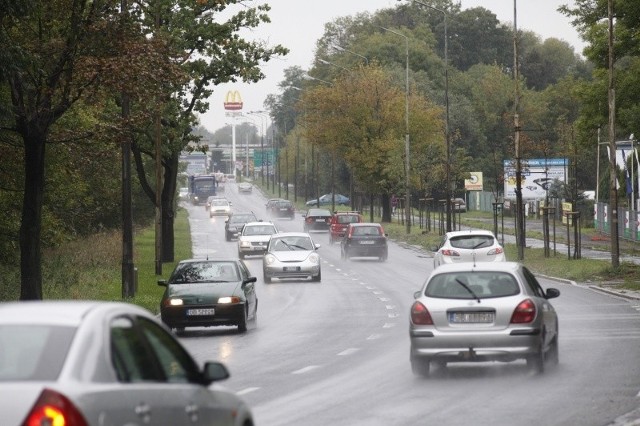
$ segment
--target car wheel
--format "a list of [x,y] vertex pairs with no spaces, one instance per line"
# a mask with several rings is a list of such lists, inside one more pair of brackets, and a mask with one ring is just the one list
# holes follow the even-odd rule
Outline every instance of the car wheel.
[[411,360],[411,366],[413,374],[417,376],[425,378],[429,376],[430,366],[430,361],[425,359],[416,358],[412,357]]
[[551,365],[555,366],[559,364],[559,348],[558,337],[556,334],[556,336],[551,344],[551,345],[548,352],[548,358]]
[[321,270],[319,271],[317,276],[312,277],[312,281],[316,282],[320,282],[321,280]]
[[269,277],[264,271],[263,273],[263,279],[265,283],[271,283],[272,281],[271,277]]
[[329,241],[330,245],[333,245],[334,244],[334,240],[332,236],[330,234],[330,238]]
[[175,334],[179,336],[181,336],[183,335],[185,331],[185,327],[176,327],[175,330]]
[[245,254],[244,254],[240,252],[239,251],[238,256],[240,259],[245,259]]
[[533,373],[538,374],[543,374],[545,366],[544,359],[545,361],[544,353],[541,345],[538,351],[534,354],[529,356],[526,360],[527,366]]
[[379,259],[381,262],[385,262],[388,258],[388,252],[386,251],[384,252],[383,252],[381,256],[380,255]]
[[244,314],[242,318],[238,323],[238,331],[241,333],[243,333],[247,331],[247,312],[245,307],[244,312]]
[[225,233],[225,237],[226,241],[231,241],[231,237],[229,233]]

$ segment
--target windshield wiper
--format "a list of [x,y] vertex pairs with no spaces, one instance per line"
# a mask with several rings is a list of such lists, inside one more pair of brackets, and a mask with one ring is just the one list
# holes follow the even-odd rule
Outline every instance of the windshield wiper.
[[460,280],[461,279],[456,278],[455,281],[458,283],[476,299],[478,303],[482,303],[480,299],[475,293],[467,284]]

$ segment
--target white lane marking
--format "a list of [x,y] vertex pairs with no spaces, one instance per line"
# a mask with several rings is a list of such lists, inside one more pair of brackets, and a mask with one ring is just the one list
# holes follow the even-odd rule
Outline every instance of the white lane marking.
[[291,374],[303,374],[316,369],[320,367],[321,366],[315,365],[311,365],[292,372]]
[[394,323],[385,323],[383,326],[383,328],[390,328],[395,327],[396,324]]
[[379,300],[383,302],[388,302],[392,299],[384,297],[380,297]]
[[388,318],[396,318],[400,316],[400,314],[396,313],[390,313],[389,315],[388,313]]
[[384,292],[382,291],[373,291],[373,294],[377,295],[384,294]]
[[639,393],[635,396],[639,398],[640,398],[640,392],[638,392]]
[[236,391],[236,395],[240,396],[245,395],[252,392],[256,391],[260,389],[259,387],[251,387],[244,389],[237,392]]
[[395,305],[386,305],[386,309],[388,310],[392,310],[395,309]]
[[349,348],[337,354],[339,356],[343,356],[350,355],[359,351],[361,349],[359,348]]
[[367,340],[375,340],[380,338],[383,336],[380,334],[373,334],[368,337],[367,336]]
[[370,290],[374,290],[377,288],[372,286],[367,286],[366,289]]

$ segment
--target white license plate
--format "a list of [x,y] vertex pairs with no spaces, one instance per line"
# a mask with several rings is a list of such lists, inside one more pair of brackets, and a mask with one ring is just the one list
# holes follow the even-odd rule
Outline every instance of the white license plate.
[[300,271],[300,267],[283,267],[283,271],[287,272],[288,271]]
[[375,241],[371,240],[364,240],[366,241],[361,241],[360,244],[369,245],[371,245],[375,243]]
[[449,319],[450,323],[459,323],[463,324],[470,323],[490,323],[494,322],[495,313],[491,312],[449,312]]
[[191,309],[187,310],[187,316],[193,316],[210,315],[214,315],[215,313],[215,309],[211,308],[207,308],[209,309]]
[[317,218],[316,221],[317,222],[325,222],[325,219],[321,219]]

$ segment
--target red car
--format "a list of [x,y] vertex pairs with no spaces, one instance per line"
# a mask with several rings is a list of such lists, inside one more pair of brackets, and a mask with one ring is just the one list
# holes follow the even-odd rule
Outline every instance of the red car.
[[362,215],[356,211],[349,211],[347,212],[335,212],[331,219],[330,224],[330,244],[340,240],[345,234],[346,229],[350,223],[362,223],[363,219]]

